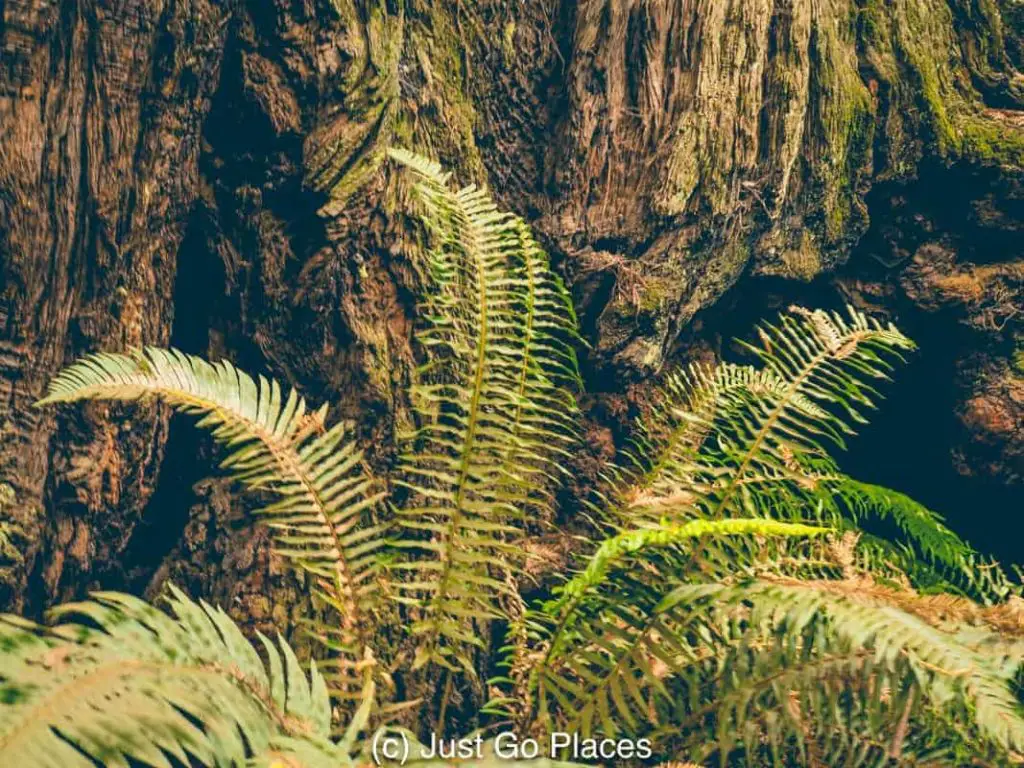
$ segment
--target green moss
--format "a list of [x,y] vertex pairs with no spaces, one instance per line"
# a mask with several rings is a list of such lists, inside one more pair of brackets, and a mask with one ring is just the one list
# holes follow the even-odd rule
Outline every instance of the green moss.
[[516,25],[514,21],[508,21],[503,29],[502,44],[504,56],[506,64],[511,63],[515,57],[515,41]]
[[958,120],[960,153],[967,158],[986,164],[1024,168],[1024,131],[1011,126],[999,123],[996,119],[978,115]]
[[[980,66],[987,60],[971,48],[963,50],[966,61],[951,57],[950,52],[961,48],[955,47],[954,20],[951,16],[936,23],[934,6],[921,0],[911,0],[906,4],[905,27],[899,36],[899,59],[905,63],[917,87],[917,99],[933,137],[935,152],[942,157],[965,160],[993,165],[1024,167],[1024,132],[983,114],[981,99],[966,83],[971,82],[967,68]],[[985,37],[987,25],[982,24],[974,38],[975,43],[983,48],[992,42]],[[890,109],[908,111],[909,105],[894,103]]]
[[855,220],[858,215],[866,221],[865,207],[858,190],[860,178],[871,173],[871,153],[874,139],[876,118],[873,103],[858,79],[856,86],[849,86],[844,99],[840,104],[839,130],[830,138],[841,163],[824,182],[826,191],[824,203],[825,223],[825,237],[828,242],[837,242],[848,236],[850,230],[864,222]]
[[679,280],[668,277],[659,277],[647,281],[638,298],[637,309],[641,312],[656,312],[664,310],[670,302],[677,298],[680,285]]
[[[434,156],[458,158],[462,177],[479,182],[486,180],[486,172],[475,141],[477,113],[472,97],[472,73],[467,63],[476,46],[483,43],[476,35],[482,28],[477,22],[464,18],[461,27],[457,26],[451,8],[440,2],[424,9],[421,14],[411,15],[406,21],[409,39],[408,46],[413,52],[423,80],[422,87],[416,95],[416,103],[406,116],[408,123],[404,130],[410,140],[404,146],[419,148]],[[463,13],[473,13],[467,7]]]
[[355,46],[355,56],[349,65],[341,85],[345,98],[345,109],[331,121],[312,133],[307,145],[306,182],[314,189],[328,194],[330,199],[321,212],[332,216],[342,209],[349,198],[377,173],[383,161],[385,148],[392,142],[392,132],[399,107],[398,66],[403,44],[403,21],[401,15],[388,15],[384,6],[372,6],[365,22],[361,20],[352,3],[347,0],[335,0],[334,7]]
[[885,48],[889,47],[889,36],[890,32],[889,13],[882,0],[869,0],[858,10],[859,36],[871,45]]
[[[851,232],[859,229],[865,208],[860,196],[861,179],[872,172],[870,161],[876,122],[875,103],[861,76],[856,49],[858,29],[862,35],[866,17],[873,26],[872,14],[878,12],[877,6],[869,6],[865,15],[839,15],[834,25],[822,25],[816,47],[816,78],[819,82],[817,112],[822,145],[819,161],[810,168],[814,206],[822,210],[824,225],[817,233],[825,243],[836,243],[849,239]],[[784,269],[802,278],[821,269],[820,253],[805,239],[783,254]],[[883,17],[880,13],[876,23],[881,24]]]

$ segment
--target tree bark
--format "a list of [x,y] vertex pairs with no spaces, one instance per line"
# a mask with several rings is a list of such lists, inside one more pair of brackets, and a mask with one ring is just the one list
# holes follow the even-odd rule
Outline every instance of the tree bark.
[[528,217],[571,285],[591,347],[584,362],[590,387],[607,395],[590,403],[592,441],[580,465],[605,458],[637,396],[671,362],[704,349],[727,324],[712,308],[731,287],[730,301],[761,306],[766,293],[814,302],[827,292],[901,316],[939,316],[971,328],[956,405],[965,436],[949,449],[962,468],[1019,488],[1022,474],[1020,337],[1024,128],[1020,9],[1009,0],[462,0],[1,0],[0,45],[0,475],[17,493],[0,571],[0,608],[34,611],[98,585],[146,590],[170,577],[262,628],[287,623],[304,587],[280,571],[221,480],[208,480],[214,451],[162,408],[94,406],[55,413],[30,407],[58,368],[85,352],[166,343],[273,375],[356,420],[375,463],[388,465],[396,426],[409,418],[403,395],[414,357],[417,231],[403,211],[403,182],[383,160],[389,143],[438,156],[465,182],[489,183],[502,204]]

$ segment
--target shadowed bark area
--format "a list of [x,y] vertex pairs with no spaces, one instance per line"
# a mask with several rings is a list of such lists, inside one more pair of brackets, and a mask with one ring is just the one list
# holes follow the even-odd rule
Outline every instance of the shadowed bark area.
[[5,0],[0,3],[0,478],[15,488],[12,550],[0,553],[0,607],[37,610],[98,585],[153,590],[168,576],[262,630],[290,621],[304,587],[283,572],[222,480],[208,480],[215,454],[185,423],[152,406],[36,411],[30,407],[55,371],[85,351],[167,343],[278,377],[357,422],[375,463],[385,467],[393,456],[395,429],[409,418],[402,397],[415,354],[411,346],[421,235],[405,213],[405,181],[382,161],[389,143],[436,155],[464,182],[490,183],[503,204],[528,218],[571,284],[590,343],[584,367],[595,392],[581,465],[589,476],[666,362],[700,353],[727,323],[716,321],[713,306],[732,286],[731,302],[769,292],[815,305],[822,281],[841,266],[846,298],[896,315],[934,313],[971,328],[954,401],[966,438],[947,448],[963,471],[986,474],[1005,487],[1020,488],[1021,326],[1024,118],[1020,8],[1007,0],[533,0],[527,2],[411,0]]
[[0,379],[2,383],[0,473],[16,491],[12,540],[25,557],[0,569],[0,605],[16,608],[41,604],[79,591],[101,570],[115,563],[155,486],[167,431],[167,416],[150,407],[127,409],[95,407],[57,417],[30,407],[52,374],[72,356],[91,349],[167,342],[175,309],[171,301],[178,248],[201,184],[198,163],[201,129],[218,76],[228,12],[215,2],[39,2],[8,0],[3,4],[0,80],[0,256]]

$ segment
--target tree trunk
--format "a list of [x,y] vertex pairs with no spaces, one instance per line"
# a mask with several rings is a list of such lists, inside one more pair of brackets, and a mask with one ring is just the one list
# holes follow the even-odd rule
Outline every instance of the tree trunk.
[[382,155],[390,143],[438,156],[465,182],[489,182],[503,205],[528,217],[571,285],[591,347],[585,354],[592,439],[579,462],[584,474],[609,456],[636,399],[670,362],[720,349],[720,335],[784,299],[814,304],[843,298],[910,321],[925,333],[964,328],[949,363],[958,377],[948,407],[958,415],[934,472],[969,473],[1018,498],[1024,473],[1021,286],[1024,281],[1024,78],[1021,74],[1021,10],[1012,0],[478,0],[0,0],[0,387],[0,476],[17,494],[0,558],[0,608],[34,611],[97,586],[151,590],[168,577],[262,629],[289,623],[304,587],[280,568],[222,480],[210,480],[214,451],[162,407],[97,405],[57,412],[30,407],[57,369],[85,352],[168,344],[275,376],[357,422],[377,464],[390,462],[395,426],[408,418],[403,396],[413,358],[411,332],[420,280],[411,257],[419,241],[402,208],[403,186]]

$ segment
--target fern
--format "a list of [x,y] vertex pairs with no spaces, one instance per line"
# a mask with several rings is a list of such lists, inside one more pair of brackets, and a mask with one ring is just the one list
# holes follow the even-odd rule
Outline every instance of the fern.
[[844,435],[854,434],[849,422],[865,423],[861,410],[872,407],[877,392],[866,380],[887,378],[892,358],[899,358],[899,350],[913,349],[913,343],[892,326],[884,327],[850,308],[848,322],[838,314],[794,308],[794,314],[803,316],[801,322],[793,315],[781,314],[778,326],[765,323],[759,328],[762,346],[746,345],[784,384],[778,391],[754,401],[751,406],[726,415],[723,427],[716,431],[724,459],[734,466],[713,488],[706,499],[710,515],[717,516],[747,502],[742,492],[743,482],[751,476],[787,470],[794,453],[824,454],[824,440],[844,448]]
[[361,452],[346,440],[345,424],[325,427],[326,406],[312,413],[294,389],[285,396],[278,384],[260,376],[259,383],[224,360],[215,365],[177,351],[150,348],[128,355],[94,354],[65,369],[51,384],[47,395],[38,405],[101,399],[131,401],[154,397],[183,412],[201,416],[199,426],[211,428],[215,439],[233,450],[221,464],[248,488],[272,490],[279,499],[256,513],[275,535],[276,551],[316,578],[317,595],[339,613],[339,627],[319,627],[314,635],[341,654],[333,662],[336,693],[346,696],[362,688],[357,667],[371,650],[372,618],[379,592],[379,552],[384,543],[385,527],[379,524],[361,525],[365,513],[382,498],[362,468]]
[[436,240],[429,254],[436,285],[423,311],[431,322],[417,336],[428,357],[411,392],[421,420],[402,462],[400,483],[411,491],[411,501],[399,513],[399,524],[407,533],[399,543],[416,556],[394,567],[409,571],[413,577],[398,586],[422,614],[411,630],[420,639],[417,666],[430,661],[474,674],[466,647],[483,647],[472,622],[502,618],[500,600],[511,594],[509,576],[521,563],[522,549],[518,546],[528,511],[549,507],[551,458],[563,454],[573,435],[575,404],[569,388],[578,380],[572,348],[575,322],[564,290],[546,266],[546,259],[519,218],[498,212],[485,192],[472,186],[453,193],[439,165],[395,149],[390,155],[413,171],[427,226]]
[[314,664],[307,679],[289,645],[260,637],[270,664],[265,666],[251,645],[222,611],[190,601],[172,586],[168,599],[170,616],[131,596],[98,592],[90,602],[66,605],[53,613],[59,623],[49,628],[9,616],[0,620],[0,762],[7,765],[59,766],[128,765],[129,759],[156,766],[169,766],[169,756],[181,764],[240,765],[285,748],[296,739],[325,758],[310,765],[344,764],[329,740],[330,708],[325,682]]
[[[802,519],[837,527],[858,526],[873,520],[890,520],[905,536],[912,553],[934,567],[914,570],[924,580],[941,581],[953,572],[964,573],[972,552],[937,515],[903,494],[854,480],[843,474],[827,452],[829,445],[841,447],[879,395],[868,381],[887,377],[893,360],[914,345],[893,327],[883,327],[850,308],[848,321],[837,314],[794,308],[775,325],[765,324],[759,329],[761,346],[745,345],[765,363],[761,369],[724,363],[713,368],[694,365],[684,372],[670,376],[655,403],[651,417],[642,423],[627,466],[612,474],[613,493],[605,500],[613,513],[611,521],[619,526],[646,525],[667,515],[677,519],[716,518],[731,514]],[[913,557],[898,556],[908,567]]]
[[[893,328],[883,328],[851,309],[849,322],[834,314],[798,310],[761,329],[763,369],[725,364],[712,369],[695,366],[670,377],[650,417],[643,422],[626,465],[609,473],[612,490],[603,500],[613,513],[603,517],[619,532],[597,547],[586,568],[532,616],[531,630],[544,647],[529,681],[540,721],[550,727],[611,735],[648,733],[663,739],[693,733],[674,747],[695,758],[740,759],[759,766],[843,754],[880,761],[936,753],[927,736],[960,716],[972,724],[945,745],[960,754],[1011,754],[1020,747],[1022,716],[1009,682],[1021,651],[1000,638],[1005,626],[986,635],[989,650],[999,647],[1008,666],[996,669],[974,647],[925,622],[905,576],[947,586],[946,575],[975,573],[972,551],[931,512],[904,495],[847,478],[825,451],[828,444],[840,447],[878,394],[866,381],[885,377],[899,351],[913,345]],[[794,520],[852,531],[864,520],[889,518],[908,539],[903,547],[870,537],[772,547],[714,533],[771,532],[771,520]],[[935,716],[929,728],[902,714],[907,709]],[[885,680],[906,696],[879,697]],[[951,686],[936,670],[952,670],[963,679]],[[894,728],[888,744],[877,742],[886,727]],[[821,530],[797,525],[788,536]],[[736,514],[768,519],[728,519]]]
[[[107,592],[94,594],[89,602],[64,605],[51,613],[56,623],[46,627],[9,615],[0,618],[0,764],[64,768],[141,764],[169,767],[173,765],[334,768],[373,764],[385,766],[413,765],[425,768],[449,763],[423,758],[424,748],[411,733],[404,733],[411,754],[409,760],[376,760],[372,739],[358,739],[367,726],[374,698],[372,677],[366,677],[361,706],[342,739],[331,739],[331,711],[326,682],[313,662],[307,678],[291,648],[281,638],[274,642],[258,634],[267,663],[223,611],[190,600],[172,585],[166,596],[167,614],[132,596]],[[572,765],[544,760],[514,761],[498,759],[487,745],[480,759],[459,762],[467,768],[493,768],[513,764],[536,768]]]
[[[773,536],[796,537],[816,536],[825,533],[827,529],[804,525],[764,520],[733,519],[716,521],[696,520],[681,524],[669,524],[622,533],[604,541],[590,559],[585,569],[565,584],[557,588],[558,597],[546,605],[544,610],[547,615],[559,616],[560,627],[563,631],[570,626],[577,609],[582,602],[606,585],[609,571],[621,567],[623,561],[642,558],[648,570],[657,567],[649,552],[655,548],[669,548],[690,544],[692,540],[707,537],[738,536]],[[549,657],[557,646],[552,644]]]
[[[783,756],[807,747],[805,725],[826,729],[834,717],[850,717],[864,696],[874,696],[875,713],[862,724],[875,740],[886,738],[880,717],[882,688],[923,697],[912,713],[935,714],[952,723],[965,718],[971,725],[960,742],[976,750],[992,749],[1004,755],[1020,750],[1024,719],[1008,673],[984,651],[908,612],[894,608],[861,583],[855,585],[756,581],[736,586],[718,583],[664,585],[624,573],[604,594],[598,611],[579,624],[560,654],[560,664],[547,663],[538,674],[538,696],[548,696],[564,717],[557,727],[611,735],[646,732],[660,738],[681,733],[687,736],[676,748],[696,759],[709,759],[709,748],[726,757],[753,750],[753,765],[786,764]],[[613,599],[628,590],[629,602]]]
[[[754,583],[717,594],[717,605],[749,605],[747,622],[750,627],[768,627],[756,636],[773,638],[766,651],[751,656],[744,645],[727,678],[716,678],[715,700],[704,705],[700,713],[718,707],[715,727],[719,735],[742,732],[750,715],[761,717],[774,705],[783,717],[789,717],[790,735],[800,741],[799,722],[787,708],[790,695],[795,690],[806,699],[806,716],[819,723],[829,723],[830,705],[840,698],[874,685],[869,692],[879,697],[884,680],[895,698],[901,692],[915,691],[924,699],[911,708],[908,723],[920,712],[931,712],[951,722],[969,721],[968,743],[985,744],[1005,754],[1020,750],[1024,733],[1024,718],[1007,673],[970,645],[906,611],[897,610],[862,583]],[[876,721],[872,730],[876,740],[887,732]],[[665,601],[688,599],[684,591]],[[771,703],[755,696],[759,691],[770,697]],[[682,725],[697,722],[692,713]],[[795,661],[786,661],[786,654],[796,654]],[[834,689],[824,696],[823,687]],[[728,751],[727,741],[719,749]],[[836,674],[844,667],[847,675]]]
[[[586,568],[557,591],[557,596],[531,616],[536,634],[545,640],[546,648],[530,676],[529,687],[536,692],[540,720],[550,725],[550,708],[577,713],[569,728],[582,727],[588,733],[593,720],[599,717],[612,735],[619,730],[612,725],[612,712],[634,726],[653,705],[653,697],[661,688],[656,669],[664,657],[655,647],[672,642],[672,635],[652,626],[651,633],[630,641],[626,635],[633,618],[658,605],[667,586],[678,582],[686,571],[679,561],[699,546],[693,540],[762,537],[796,538],[821,535],[824,528],[766,520],[692,520],[686,523],[664,525],[632,531],[605,541],[592,556]],[[608,651],[607,665],[601,660],[601,651]],[[622,655],[612,652],[613,647],[623,650]],[[582,668],[592,669],[579,678]]]
[[[577,432],[576,320],[568,296],[523,221],[498,209],[482,189],[453,190],[438,163],[395,149],[390,156],[409,170],[429,237],[430,286],[416,336],[423,357],[411,393],[417,428],[405,438],[395,480],[394,523],[378,519],[379,492],[344,429],[275,383],[177,352],[157,349],[85,358],[58,375],[42,403],[155,398],[194,415],[231,451],[223,463],[245,487],[272,491],[276,500],[259,511],[282,555],[313,577],[317,596],[338,613],[337,626],[314,623],[314,634],[335,652],[329,677],[314,666],[307,680],[288,646],[261,638],[266,665],[222,613],[171,591],[171,617],[129,597],[106,593],[57,613],[80,621],[46,628],[11,617],[0,620],[0,760],[46,765],[80,764],[349,765],[376,763],[375,739],[397,736],[409,750],[406,764],[437,765],[413,732],[382,725],[405,705],[381,706],[376,688],[408,660],[405,644],[378,666],[373,637],[382,624],[384,593],[407,610],[412,671],[432,663],[446,672],[435,720],[442,728],[456,673],[475,681],[485,623],[500,620],[507,671],[483,715],[509,718],[526,734],[557,728],[595,736],[645,735],[667,756],[733,765],[961,765],[975,760],[1007,765],[1024,751],[1024,713],[1016,696],[1024,648],[1022,592],[997,565],[984,562],[930,511],[902,494],[848,478],[828,452],[843,446],[880,395],[874,387],[913,344],[897,330],[850,310],[848,316],[796,308],[758,329],[760,345],[746,345],[762,365],[692,366],[668,377],[622,466],[608,469],[608,490],[597,498],[599,534],[580,538],[579,567],[534,608],[528,608],[517,584],[527,549],[523,534],[548,520]],[[332,731],[327,684],[355,710],[343,732]],[[490,750],[466,766],[505,765]],[[874,529],[880,521],[897,532],[892,541]]]

